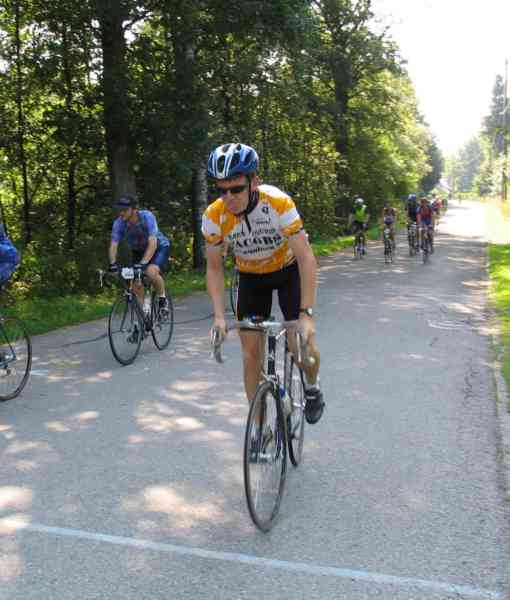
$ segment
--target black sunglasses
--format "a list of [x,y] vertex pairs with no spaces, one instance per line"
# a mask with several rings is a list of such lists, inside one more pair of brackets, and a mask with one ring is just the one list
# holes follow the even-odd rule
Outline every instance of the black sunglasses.
[[249,184],[242,184],[244,185],[235,186],[227,188],[223,188],[219,187],[216,188],[217,192],[220,196],[224,196],[229,192],[233,194],[238,194],[246,190],[247,189]]

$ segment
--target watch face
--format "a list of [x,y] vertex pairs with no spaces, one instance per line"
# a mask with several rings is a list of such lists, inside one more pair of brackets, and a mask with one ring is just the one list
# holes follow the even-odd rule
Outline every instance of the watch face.
[[306,308],[301,310],[301,312],[302,312],[308,316],[311,317],[313,316],[313,312],[312,308]]

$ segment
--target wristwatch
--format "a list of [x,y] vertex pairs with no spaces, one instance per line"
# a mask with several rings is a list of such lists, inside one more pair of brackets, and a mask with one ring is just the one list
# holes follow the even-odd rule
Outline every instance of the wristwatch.
[[310,308],[301,308],[299,309],[299,313],[303,313],[307,315],[308,317],[313,318],[313,309],[309,307]]

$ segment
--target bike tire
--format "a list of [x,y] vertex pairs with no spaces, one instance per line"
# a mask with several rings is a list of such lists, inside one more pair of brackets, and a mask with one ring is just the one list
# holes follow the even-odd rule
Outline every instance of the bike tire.
[[159,299],[156,294],[152,293],[152,305],[151,312],[152,322],[151,335],[156,346],[159,350],[163,350],[167,348],[172,338],[174,327],[174,311],[172,299],[169,293],[167,293],[168,311],[168,317],[164,319],[160,319],[159,312]]
[[[285,484],[287,460],[286,430],[279,395],[272,382],[266,381],[259,385],[251,402],[246,427],[243,461],[244,483],[246,497],[249,513],[253,522],[261,531],[266,532],[270,530],[279,511]],[[252,439],[258,437],[266,442],[260,446],[259,451],[252,455]],[[262,417],[262,425],[256,420],[260,413]]]
[[16,317],[1,317],[0,323],[0,401],[5,401],[13,399],[19,395],[27,383],[30,374],[32,361],[32,349],[31,340],[22,321]]
[[423,246],[422,252],[422,256],[423,264],[426,264],[428,261],[429,257],[428,242],[426,241]]
[[237,314],[237,308],[239,288],[239,271],[235,266],[231,277],[230,288],[230,302],[232,311],[235,317]]
[[[139,352],[144,333],[145,323],[136,304],[134,297],[130,298],[123,294],[113,303],[108,322],[108,334],[110,346],[115,359],[121,364],[126,366],[134,362]],[[138,335],[135,334],[135,327],[137,327]]]
[[301,463],[303,451],[305,418],[304,414],[305,404],[305,399],[302,373],[291,355],[287,352],[286,356],[287,364],[286,374],[287,380],[285,384],[286,392],[291,399],[292,412],[287,417],[287,436],[289,455],[292,464],[295,468]]

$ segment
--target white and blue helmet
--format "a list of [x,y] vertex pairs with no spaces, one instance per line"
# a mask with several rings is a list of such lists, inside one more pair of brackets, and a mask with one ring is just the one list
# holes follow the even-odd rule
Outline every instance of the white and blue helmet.
[[229,143],[218,147],[210,154],[207,168],[208,176],[218,180],[231,178],[239,174],[243,174],[248,176],[257,171],[259,162],[258,156],[255,150],[251,147],[247,145],[238,143]]

